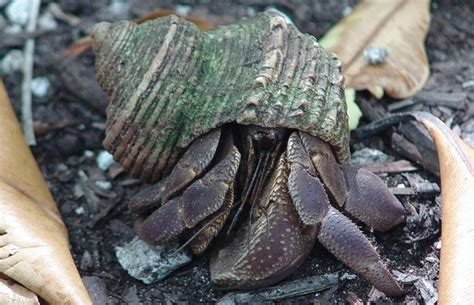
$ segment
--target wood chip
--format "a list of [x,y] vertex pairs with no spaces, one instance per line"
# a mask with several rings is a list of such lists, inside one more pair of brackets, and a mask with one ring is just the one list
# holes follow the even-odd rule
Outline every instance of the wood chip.
[[330,288],[338,283],[338,276],[336,272],[331,274],[319,275],[297,280],[277,286],[271,287],[254,292],[230,293],[226,295],[217,301],[218,305],[249,304],[253,304],[268,301],[275,301],[291,297],[295,297],[311,293],[319,292]]

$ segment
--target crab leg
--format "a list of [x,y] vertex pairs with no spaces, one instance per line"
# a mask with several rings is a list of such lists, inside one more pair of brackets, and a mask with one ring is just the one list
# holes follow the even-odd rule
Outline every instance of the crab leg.
[[329,145],[319,139],[305,133],[299,132],[303,144],[324,184],[340,207],[344,208],[348,213],[370,226],[379,231],[386,231],[403,221],[406,213],[404,207],[385,185],[381,179],[373,173],[366,170],[346,165],[340,165],[336,160]]
[[395,296],[403,293],[401,289],[381,260],[377,252],[370,242],[351,221],[336,209],[330,206],[324,191],[324,187],[316,176],[316,170],[297,133],[293,133],[290,137],[287,148],[290,165],[289,186],[289,191],[301,220],[306,224],[320,225],[317,239],[332,253],[340,260],[357,272],[364,276],[371,284],[387,294]]
[[381,260],[377,252],[370,242],[360,230],[346,217],[333,207],[330,207],[328,212],[321,225],[318,237],[319,242],[332,253],[336,257],[355,271],[359,273],[376,288],[390,296],[398,296],[403,295],[403,291]]
[[240,153],[233,144],[225,156],[225,157],[210,170],[206,175],[192,183],[189,187],[185,189],[181,195],[172,199],[164,204],[143,221],[138,221],[135,225],[135,229],[138,235],[147,242],[155,244],[161,244],[174,240],[186,229],[192,228],[207,217],[220,209],[226,200],[226,195],[232,186],[240,161]]
[[207,168],[214,157],[218,146],[221,134],[221,129],[217,128],[205,135],[195,140],[190,146],[175,166],[169,176],[162,180],[142,190],[132,198],[129,204],[130,210],[137,213],[143,213],[158,207],[164,202],[168,201],[170,197],[174,196],[177,192],[183,189]]

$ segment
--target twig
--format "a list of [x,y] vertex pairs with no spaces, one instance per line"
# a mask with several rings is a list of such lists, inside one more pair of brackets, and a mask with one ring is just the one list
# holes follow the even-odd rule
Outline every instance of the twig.
[[412,165],[409,161],[405,160],[400,160],[398,161],[390,162],[378,164],[379,163],[362,165],[361,167],[370,171],[374,173],[396,173],[407,172],[416,171],[419,169],[418,168]]
[[268,301],[274,301],[286,298],[300,296],[305,294],[319,292],[325,290],[338,283],[338,277],[337,273],[323,275],[310,277],[298,280],[285,284],[269,288],[254,292],[230,293],[226,295],[216,302],[220,305],[253,304]]
[[[23,129],[26,142],[29,145],[36,145],[36,141],[34,133],[32,113],[32,98],[31,85],[33,70],[33,59],[35,44],[34,38],[26,39],[24,50],[23,76],[22,87],[22,113]],[[40,0],[32,0],[31,3],[29,20],[26,29],[26,31],[31,33],[35,31],[36,27],[40,4]]]

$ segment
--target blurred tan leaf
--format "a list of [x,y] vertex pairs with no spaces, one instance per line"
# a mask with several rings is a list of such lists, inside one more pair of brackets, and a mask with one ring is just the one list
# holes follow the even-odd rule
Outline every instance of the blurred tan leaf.
[[[326,49],[337,54],[342,63],[347,87],[359,90],[367,89],[379,99],[383,94],[383,90],[393,98],[405,98],[414,94],[423,86],[429,75],[429,68],[424,46],[424,41],[430,21],[429,0],[364,0],[354,8],[351,14],[344,18],[323,37],[320,42]],[[370,65],[365,62],[363,55],[364,50],[369,47],[384,48],[388,51],[388,55],[382,64]]]
[[467,145],[442,122],[430,114],[424,113],[416,116],[425,125],[435,142],[440,166],[442,209],[441,257],[439,291],[439,304],[463,304],[468,300],[474,300],[474,265],[472,261],[474,253],[474,150]]
[[38,298],[35,294],[30,291],[22,286],[10,280],[4,279],[0,277],[0,304],[5,305],[40,305]]
[[5,91],[3,84],[0,79],[0,209],[1,213],[0,222],[0,273],[14,280],[30,290],[51,304],[92,304],[70,254],[67,231],[59,212],[31,152],[26,144],[22,133]]

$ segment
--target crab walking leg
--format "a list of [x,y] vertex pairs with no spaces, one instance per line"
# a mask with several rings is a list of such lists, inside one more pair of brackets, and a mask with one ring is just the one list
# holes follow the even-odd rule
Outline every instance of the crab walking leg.
[[316,171],[312,162],[305,150],[298,134],[295,131],[290,137],[288,141],[287,152],[290,169],[288,184],[288,189],[296,209],[303,223],[307,225],[318,225],[326,214],[328,210],[330,203],[323,185],[317,176]]
[[149,210],[159,207],[160,205],[185,187],[204,171],[208,167],[215,155],[219,142],[221,134],[221,129],[217,128],[194,141],[186,151],[183,156],[174,167],[169,176],[155,184],[149,186],[142,190],[132,198],[129,204],[130,210],[137,213],[143,213]]
[[349,190],[345,204],[344,209],[355,217],[379,231],[386,231],[399,224],[404,220],[406,213],[405,209],[395,196],[391,192],[380,178],[373,173],[367,170],[358,168],[351,166],[342,166],[345,175]]
[[240,153],[233,144],[228,154],[203,177],[193,183],[179,196],[167,202],[143,221],[138,221],[135,225],[135,229],[138,235],[147,242],[154,244],[162,244],[174,240],[186,229],[192,228],[207,217],[220,209],[226,200],[226,195],[232,186],[240,161]]
[[268,183],[258,203],[258,207],[251,224],[241,227],[237,234],[226,246],[221,249],[211,259],[210,269],[212,283],[224,288],[237,289],[255,288],[270,285],[283,279],[292,273],[304,260],[311,250],[316,240],[317,227],[303,225],[300,220],[289,197],[287,188],[288,170],[285,153],[283,154],[274,173]]
[[321,140],[302,132],[299,132],[303,145],[310,156],[316,169],[324,184],[338,204],[341,207],[353,216],[379,231],[386,231],[403,221],[406,212],[403,206],[395,196],[390,191],[379,177],[369,171],[346,165],[340,165],[336,160],[329,145]]
[[225,202],[220,210],[213,215],[209,216],[208,219],[203,220],[200,225],[192,232],[193,236],[197,234],[195,239],[191,241],[190,246],[193,253],[197,255],[202,253],[208,246],[214,237],[218,235],[224,224],[231,210],[234,200],[234,191],[232,185],[226,196]]
[[381,260],[377,252],[370,242],[354,223],[333,207],[330,207],[326,216],[321,225],[318,235],[318,240],[335,256],[355,271],[359,273],[369,282],[375,287],[389,296],[399,296],[403,295],[403,291]]

